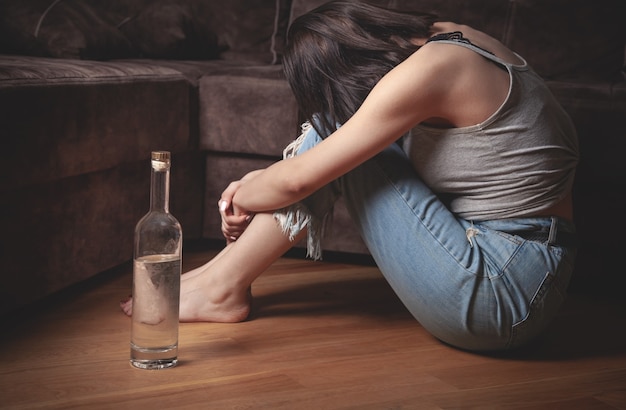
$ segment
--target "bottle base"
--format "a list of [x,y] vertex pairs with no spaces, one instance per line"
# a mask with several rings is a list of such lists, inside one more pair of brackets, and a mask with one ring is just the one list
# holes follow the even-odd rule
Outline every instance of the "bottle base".
[[177,346],[170,346],[162,348],[141,348],[131,343],[131,351],[130,364],[136,368],[148,370],[156,370],[170,368],[176,366],[178,362],[177,355]]
[[141,360],[131,359],[130,362],[131,365],[136,368],[146,370],[157,370],[171,368],[176,366],[178,361],[175,357],[174,359],[150,360]]

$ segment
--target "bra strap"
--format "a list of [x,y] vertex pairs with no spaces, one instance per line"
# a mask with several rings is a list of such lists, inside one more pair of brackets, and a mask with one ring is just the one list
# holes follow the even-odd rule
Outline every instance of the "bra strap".
[[496,56],[492,52],[474,44],[468,39],[464,37],[462,32],[458,31],[454,31],[456,32],[451,32],[438,34],[429,38],[426,43],[437,41],[452,41],[466,44],[479,49],[493,56]]

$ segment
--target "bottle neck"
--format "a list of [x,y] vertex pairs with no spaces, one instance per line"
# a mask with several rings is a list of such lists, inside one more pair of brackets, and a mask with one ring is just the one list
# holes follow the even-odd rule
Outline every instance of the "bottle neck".
[[151,191],[150,212],[160,212],[169,213],[169,200],[170,178],[170,172],[169,167],[162,167],[159,169],[152,168],[151,177]]

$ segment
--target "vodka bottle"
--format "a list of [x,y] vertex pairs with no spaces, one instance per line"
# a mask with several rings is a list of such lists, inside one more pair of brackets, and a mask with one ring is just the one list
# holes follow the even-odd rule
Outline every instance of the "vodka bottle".
[[170,151],[156,151],[151,153],[151,183],[150,210],[136,225],[134,237],[133,293],[133,309],[132,313],[130,362],[135,367],[143,369],[162,369],[176,366],[178,358],[178,339],[180,288],[182,253],[182,232],[181,225],[169,211],[170,160]]

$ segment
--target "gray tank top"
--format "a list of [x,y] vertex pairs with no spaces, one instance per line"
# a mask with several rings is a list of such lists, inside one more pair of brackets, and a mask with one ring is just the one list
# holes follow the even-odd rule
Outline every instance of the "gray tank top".
[[523,63],[519,65],[511,64],[476,46],[459,36],[435,39],[439,42],[455,44],[472,50],[506,69],[511,79],[507,98],[495,113],[482,123],[468,127],[444,129],[420,125],[414,128],[405,139],[404,148],[421,178],[446,204],[451,211],[464,219],[479,220],[525,217],[535,214],[550,207],[563,199],[572,186],[579,154],[576,131],[569,117],[558,103],[541,78],[531,70],[525,60],[518,56]]

